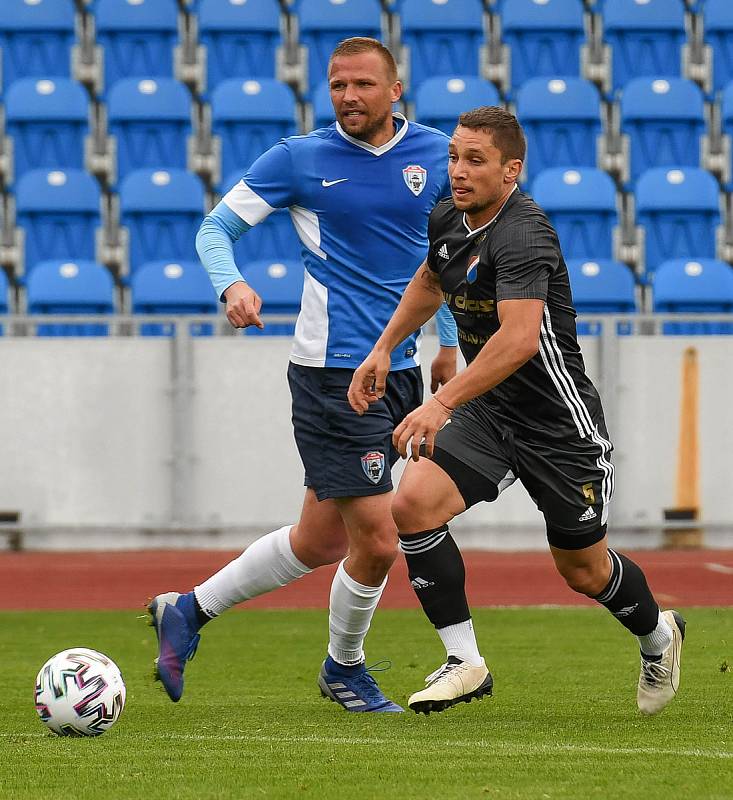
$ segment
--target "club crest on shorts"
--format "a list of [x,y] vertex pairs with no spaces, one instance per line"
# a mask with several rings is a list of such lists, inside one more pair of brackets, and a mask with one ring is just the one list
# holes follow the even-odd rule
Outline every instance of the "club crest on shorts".
[[385,462],[385,458],[384,454],[378,451],[370,451],[361,457],[361,463],[363,471],[366,476],[373,484],[377,484],[380,480],[384,472]]
[[403,169],[403,177],[406,184],[416,197],[420,195],[426,184],[427,172],[424,168],[418,165],[409,165]]

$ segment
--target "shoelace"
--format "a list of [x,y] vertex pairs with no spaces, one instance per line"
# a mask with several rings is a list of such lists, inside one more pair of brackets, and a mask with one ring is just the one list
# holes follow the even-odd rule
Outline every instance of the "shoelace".
[[368,701],[386,701],[385,697],[379,688],[375,679],[371,673],[385,671],[391,668],[391,661],[387,660],[383,660],[365,668],[365,672],[351,679],[355,685],[359,695],[364,699]]
[[466,666],[466,662],[454,663],[450,663],[446,662],[433,672],[426,677],[425,680],[426,685],[430,685],[441,679],[446,677],[459,668],[462,668]]
[[200,640],[200,634],[196,633],[192,638],[187,647],[184,653],[183,658],[184,661],[189,661],[193,659],[198,647]]
[[660,684],[664,683],[670,679],[672,673],[671,669],[660,662],[654,661],[650,661],[642,657],[641,659],[642,669],[642,679],[645,684],[651,688],[657,688]]

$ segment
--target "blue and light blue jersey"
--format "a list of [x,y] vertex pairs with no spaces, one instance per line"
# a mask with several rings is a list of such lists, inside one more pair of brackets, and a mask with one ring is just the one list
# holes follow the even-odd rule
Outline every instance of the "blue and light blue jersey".
[[[392,315],[406,287],[427,254],[427,220],[437,201],[451,193],[447,172],[447,136],[441,132],[406,120],[395,114],[398,129],[389,143],[376,147],[347,135],[337,123],[304,136],[286,137],[257,159],[239,182],[222,198],[222,204],[248,226],[256,225],[277,208],[288,208],[301,242],[305,274],[303,294],[290,359],[303,366],[356,368],[373,346]],[[392,354],[392,369],[402,369],[419,364],[418,333],[407,338]],[[212,269],[202,256],[219,295],[233,282],[241,279],[234,264]]]

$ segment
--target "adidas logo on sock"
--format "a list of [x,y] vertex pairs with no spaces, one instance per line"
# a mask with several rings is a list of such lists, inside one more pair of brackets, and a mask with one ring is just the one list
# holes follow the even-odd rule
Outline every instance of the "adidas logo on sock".
[[427,588],[435,585],[433,581],[428,581],[419,577],[417,577],[411,580],[411,584],[416,590],[421,589]]
[[445,259],[449,259],[449,254],[448,252],[446,243],[443,243],[439,249],[438,251],[438,255],[443,258]]
[[597,515],[593,508],[589,507],[578,519],[582,522],[583,521],[587,521],[593,519],[597,517]]

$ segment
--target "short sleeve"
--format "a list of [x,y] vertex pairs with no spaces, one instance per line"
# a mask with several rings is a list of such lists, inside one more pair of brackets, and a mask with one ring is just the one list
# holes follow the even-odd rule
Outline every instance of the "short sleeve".
[[549,280],[559,266],[560,252],[556,235],[548,222],[540,217],[533,217],[525,219],[515,220],[503,227],[500,236],[495,237],[492,243],[492,252],[496,273],[496,302],[509,299],[547,299]]
[[436,258],[435,249],[436,218],[437,206],[431,213],[428,219],[428,250],[426,258],[426,263],[429,269],[435,273],[439,273],[439,270]]

